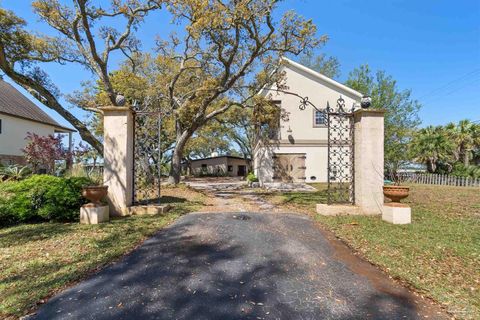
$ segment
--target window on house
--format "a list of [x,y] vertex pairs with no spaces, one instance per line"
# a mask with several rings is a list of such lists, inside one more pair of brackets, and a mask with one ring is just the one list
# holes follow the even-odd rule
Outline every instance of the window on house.
[[207,164],[203,164],[201,165],[202,169],[207,169]]
[[0,135],[2,132],[2,119],[0,119]]
[[233,172],[233,166],[232,165],[228,165],[228,172]]
[[327,126],[328,122],[327,116],[326,112],[317,110],[315,110],[314,113],[314,126],[316,127]]

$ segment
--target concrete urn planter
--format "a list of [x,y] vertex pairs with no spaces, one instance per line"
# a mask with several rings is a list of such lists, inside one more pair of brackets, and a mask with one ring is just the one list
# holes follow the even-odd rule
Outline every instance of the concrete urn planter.
[[90,205],[102,206],[101,200],[107,195],[108,190],[108,186],[88,186],[83,188],[82,192],[82,196],[89,200],[91,202]]
[[409,187],[405,186],[390,185],[387,185],[383,186],[383,192],[384,196],[391,200],[392,202],[396,203],[400,203],[401,200],[408,197],[409,193]]

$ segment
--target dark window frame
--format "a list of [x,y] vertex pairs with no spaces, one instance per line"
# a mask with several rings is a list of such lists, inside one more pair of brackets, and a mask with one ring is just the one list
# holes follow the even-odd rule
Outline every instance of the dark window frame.
[[[328,126],[328,120],[326,111],[323,111],[314,109],[313,112],[313,127],[318,128],[324,128]],[[321,113],[323,116],[323,121],[321,124],[317,124],[317,113]]]

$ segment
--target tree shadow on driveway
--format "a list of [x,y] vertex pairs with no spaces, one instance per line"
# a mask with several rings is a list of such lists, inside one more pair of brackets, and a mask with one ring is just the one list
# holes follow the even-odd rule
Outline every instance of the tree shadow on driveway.
[[33,318],[38,319],[388,319],[408,319],[417,318],[415,306],[407,299],[386,294],[374,289],[366,278],[354,273],[343,264],[334,259],[331,248],[309,219],[288,215],[250,214],[247,220],[235,219],[236,214],[192,214],[181,218],[177,223],[161,231],[119,262],[104,269],[89,279],[51,299]]

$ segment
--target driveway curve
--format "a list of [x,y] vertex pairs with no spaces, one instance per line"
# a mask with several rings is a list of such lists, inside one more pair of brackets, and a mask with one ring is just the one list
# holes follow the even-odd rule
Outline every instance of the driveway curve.
[[52,298],[30,318],[35,319],[220,319],[410,319],[424,318],[424,311],[413,295],[381,274],[381,285],[366,273],[357,272],[358,258],[344,260],[338,254],[338,250],[312,220],[304,216],[292,214],[222,213],[197,213],[184,216],[146,241],[138,248],[118,262],[109,266],[85,281]]

